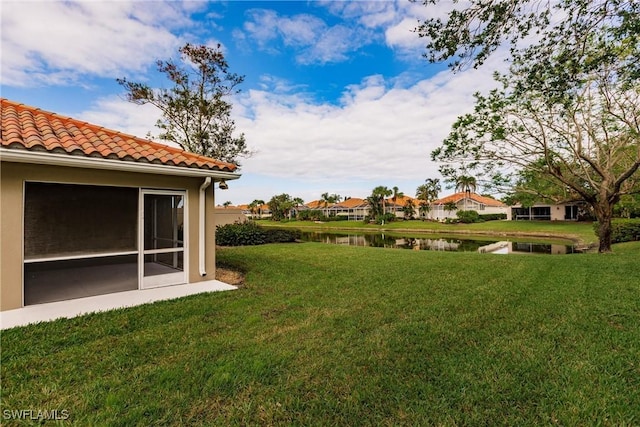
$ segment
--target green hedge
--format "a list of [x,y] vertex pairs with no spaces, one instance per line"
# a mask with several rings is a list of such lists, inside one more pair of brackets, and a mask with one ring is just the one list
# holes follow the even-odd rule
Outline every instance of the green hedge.
[[456,214],[458,218],[458,222],[463,223],[474,223],[481,222],[480,216],[477,211],[473,210],[460,210],[456,212]]
[[323,211],[319,210],[305,210],[297,212],[297,220],[304,221],[321,221],[325,222],[334,221],[344,221],[348,220],[348,216],[338,215],[333,215],[328,217],[324,215]]
[[393,213],[389,213],[390,212],[381,215],[377,215],[375,218],[369,215],[365,216],[364,221],[364,223],[368,224],[369,223],[374,223],[380,225],[385,224],[396,221],[397,219],[396,215]]
[[228,224],[216,227],[216,244],[222,246],[243,246],[260,245],[270,243],[275,243],[294,242],[299,238],[300,232],[296,230],[270,228],[266,229],[248,220],[247,222]]
[[499,220],[503,220],[507,219],[507,214],[505,213],[498,213],[494,214],[483,214],[479,215],[480,220],[488,221]]
[[[619,243],[633,241],[640,241],[640,218],[635,218],[633,219],[616,219],[612,220],[612,243]],[[598,234],[598,222],[594,222],[593,225],[595,233]]]

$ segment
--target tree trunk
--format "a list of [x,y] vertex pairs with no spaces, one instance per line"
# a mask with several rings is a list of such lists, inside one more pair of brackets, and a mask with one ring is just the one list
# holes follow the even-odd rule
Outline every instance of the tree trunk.
[[601,202],[598,206],[594,206],[595,215],[598,221],[598,232],[599,244],[598,253],[607,253],[611,252],[612,238],[612,225],[611,225],[613,213],[613,205]]

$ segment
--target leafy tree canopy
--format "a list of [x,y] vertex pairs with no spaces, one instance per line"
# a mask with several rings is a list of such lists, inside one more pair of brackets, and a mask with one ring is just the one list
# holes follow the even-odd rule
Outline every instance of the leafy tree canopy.
[[184,150],[238,165],[238,157],[248,157],[251,153],[247,147],[244,134],[234,136],[235,124],[231,117],[232,106],[226,99],[231,95],[239,92],[237,86],[243,82],[244,77],[230,72],[228,64],[219,45],[215,48],[188,43],[179,49],[181,61],[167,60],[160,60],[156,62],[158,72],[163,73],[174,86],[168,89],[155,89],[144,83],[133,82],[123,78],[116,81],[127,90],[126,100],[140,105],[151,104],[160,109],[163,115],[155,125],[162,131],[160,138],[180,145]]
[[[418,32],[430,38],[431,60],[459,57],[450,65],[459,70],[465,62],[479,65],[504,41],[511,46],[510,72],[495,77],[500,86],[486,95],[476,94],[475,112],[459,117],[443,145],[432,152],[432,159],[442,162],[441,173],[451,178],[472,170],[477,177],[496,187],[509,188],[535,182],[527,177],[547,177],[553,186],[566,190],[591,205],[599,222],[600,252],[609,251],[611,242],[611,218],[614,206],[621,197],[634,191],[639,180],[640,154],[640,60],[640,2],[617,0],[561,0],[554,2],[531,0],[470,0],[462,9],[451,12],[447,21],[431,20],[424,22]],[[426,5],[438,3],[431,0]]]
[[292,198],[289,194],[284,193],[279,195],[273,196],[268,203],[267,203],[271,212],[271,219],[275,221],[280,221],[286,218],[291,214],[291,210],[294,206],[294,202]]
[[[464,2],[435,0],[420,1],[438,17],[441,13],[436,7],[451,7],[445,18],[435,17],[421,21],[416,29],[417,34],[426,40],[426,57],[432,62],[449,61],[449,66],[454,70],[459,70],[471,65],[475,67],[481,66],[500,45],[508,44],[512,56],[519,57],[524,50],[535,57],[537,71],[544,70],[545,62],[559,46],[563,46],[564,55],[562,61],[567,68],[560,74],[570,75],[578,69],[600,66],[618,62],[619,49],[637,50],[640,25],[640,2],[632,0],[468,0]],[[586,40],[598,44],[598,54],[590,57],[587,65],[574,60],[583,52]],[[625,77],[632,81],[640,77],[640,62],[629,60],[625,72]],[[611,39],[626,40],[622,46],[609,45]],[[532,39],[540,41],[523,49]]]

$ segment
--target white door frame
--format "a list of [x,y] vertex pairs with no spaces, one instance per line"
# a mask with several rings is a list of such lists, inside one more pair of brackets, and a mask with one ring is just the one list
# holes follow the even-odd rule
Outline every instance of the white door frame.
[[[188,207],[187,192],[183,190],[167,190],[141,189],[139,199],[139,250],[138,261],[139,288],[143,289],[187,283],[189,259],[188,256]],[[182,196],[183,206],[183,239],[182,248],[146,249],[144,245],[145,213],[144,209],[145,207],[144,199],[146,195]],[[176,258],[180,252],[183,254],[183,270],[172,273],[144,276],[145,262],[145,255],[161,254],[163,253],[173,253]]]

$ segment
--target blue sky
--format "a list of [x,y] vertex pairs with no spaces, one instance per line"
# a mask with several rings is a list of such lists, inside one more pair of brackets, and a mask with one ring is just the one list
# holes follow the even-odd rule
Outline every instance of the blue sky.
[[412,30],[427,13],[443,15],[446,9],[432,9],[407,1],[225,1],[221,2],[133,1],[2,1],[1,85],[2,97],[135,135],[158,134],[154,125],[160,113],[151,106],[137,106],[124,101],[122,88],[114,81],[120,77],[162,86],[163,82],[154,69],[155,60],[176,57],[178,48],[185,43],[222,45],[231,70],[246,77],[232,103],[238,133],[243,132],[254,155],[242,161],[242,179],[230,183],[230,189],[216,194],[217,203],[246,204],[255,199],[269,200],[273,195],[287,193],[308,202],[319,198],[325,192],[364,198],[378,185],[395,186],[410,196],[426,178],[438,178],[437,165],[430,161],[429,153],[440,144],[456,117],[472,109],[472,93],[493,88],[492,70],[502,66],[498,55],[483,68],[452,74],[443,64],[429,64],[422,56],[425,43]]

